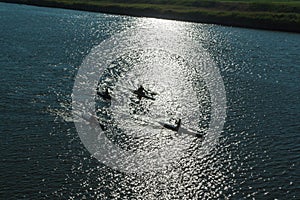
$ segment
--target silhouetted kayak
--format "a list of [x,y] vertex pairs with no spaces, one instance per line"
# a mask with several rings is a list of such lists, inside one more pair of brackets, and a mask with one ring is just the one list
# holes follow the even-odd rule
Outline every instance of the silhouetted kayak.
[[169,129],[173,131],[177,131],[176,132],[178,131],[176,126],[175,126],[168,124],[163,124],[163,127]]
[[105,100],[111,100],[111,96],[108,94],[101,92],[97,91],[97,95],[98,95]]
[[140,94],[136,91],[131,91],[139,97],[142,98],[151,99],[149,100],[154,100],[156,99],[148,95],[142,94],[143,95]]
[[167,129],[171,130],[180,134],[186,134],[200,138],[204,137],[202,136],[204,135],[202,135],[195,130],[183,127],[182,126],[177,130],[176,126],[166,123],[162,122],[158,122],[160,125]]

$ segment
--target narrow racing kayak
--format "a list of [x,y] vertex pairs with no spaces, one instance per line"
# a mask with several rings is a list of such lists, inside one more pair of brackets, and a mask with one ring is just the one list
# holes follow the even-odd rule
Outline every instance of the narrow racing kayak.
[[97,90],[97,95],[101,97],[103,99],[109,101],[112,99],[111,95],[107,92],[109,91],[101,92]]
[[136,91],[133,91],[133,93],[137,95],[140,99],[142,98],[151,99],[149,100],[154,100],[156,99],[148,95],[144,94],[140,94]]
[[167,129],[171,130],[180,134],[186,134],[200,138],[203,138],[203,135],[202,135],[197,131],[193,129],[187,128],[180,126],[178,129],[177,126],[172,125],[167,123],[162,122],[158,122],[160,125]]

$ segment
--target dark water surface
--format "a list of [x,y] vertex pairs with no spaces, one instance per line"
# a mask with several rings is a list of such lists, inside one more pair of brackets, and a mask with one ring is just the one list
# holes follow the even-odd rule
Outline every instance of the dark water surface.
[[[0,94],[1,121],[0,128],[0,199],[170,199],[300,199],[300,136],[300,35],[296,34],[225,27],[220,26],[129,17],[0,3]],[[206,60],[217,66],[223,79],[226,92],[227,114],[225,124],[217,145],[206,154],[200,155],[201,141],[190,138],[183,155],[170,168],[143,174],[128,174],[111,169],[92,157],[81,142],[76,130],[71,113],[71,96],[75,77],[82,62],[94,46],[118,33],[139,31],[145,35],[154,33],[147,30],[152,30],[157,34],[177,35],[180,46],[173,47],[183,49],[195,48],[210,58]],[[152,119],[166,121],[173,116],[180,117],[190,126],[200,126],[198,122],[189,121],[191,114],[203,119],[210,119],[210,98],[202,79],[198,77],[190,82],[189,77],[194,77],[194,66],[186,69],[186,62],[176,55],[170,55],[162,50],[144,50],[139,59],[128,61],[131,68],[118,72],[108,72],[113,78],[121,77],[117,83],[115,79],[107,79],[105,84],[120,85],[124,88],[135,88],[141,83],[159,92],[160,96],[153,104],[145,104],[145,108],[155,108],[156,112],[146,111],[147,120]],[[150,150],[181,141],[172,132],[138,125],[135,120],[127,120],[119,121],[119,125],[126,134],[133,130],[141,139],[134,140],[125,138],[125,146],[131,148],[144,148]],[[128,107],[119,107],[114,115],[122,114]],[[206,120],[202,123],[203,131],[207,130]],[[192,45],[183,42],[188,39],[193,41]],[[130,111],[144,115],[143,111]],[[139,51],[130,56],[135,58]],[[121,147],[122,140],[116,140]],[[148,132],[146,139],[142,133]],[[166,65],[173,67],[164,69]],[[194,96],[191,91],[197,91]],[[170,94],[165,91],[169,88]]]

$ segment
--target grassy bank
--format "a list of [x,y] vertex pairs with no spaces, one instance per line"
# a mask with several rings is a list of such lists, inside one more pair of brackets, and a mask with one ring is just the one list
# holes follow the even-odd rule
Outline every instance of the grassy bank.
[[210,23],[231,26],[283,31],[296,32],[300,33],[300,1],[277,0],[273,1],[267,0],[262,1],[252,0],[227,1],[219,0],[162,0],[0,0],[1,2],[18,3],[42,6],[64,8],[89,11],[136,16],[152,17],[168,19],[172,19],[195,22]]

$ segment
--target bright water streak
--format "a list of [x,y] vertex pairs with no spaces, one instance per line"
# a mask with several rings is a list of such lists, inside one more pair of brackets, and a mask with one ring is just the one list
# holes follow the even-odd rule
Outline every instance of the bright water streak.
[[[155,199],[252,198],[295,198],[299,197],[299,145],[299,113],[300,43],[300,35],[262,31],[150,19],[144,19],[35,7],[0,4],[1,87],[1,122],[1,160],[0,197],[5,199],[11,197],[36,199],[47,198],[80,198],[118,199],[130,198]],[[167,167],[159,171],[142,175],[126,174],[113,170],[92,158],[79,139],[71,115],[71,96],[74,79],[80,65],[93,47],[121,32],[131,32],[135,30],[147,34],[154,30],[158,35],[168,30],[170,35],[177,36],[182,45],[173,47],[184,53],[174,56],[163,48],[138,51],[127,57],[140,58],[129,62],[129,70],[124,73],[110,73],[119,80],[112,82],[116,99],[141,84],[159,94],[155,102],[145,101],[141,102],[146,110],[139,110],[133,119],[117,117],[131,110],[130,104],[114,105],[119,108],[111,111],[123,133],[119,139],[112,134],[108,136],[122,147],[149,150],[160,148],[166,150],[170,147],[177,147],[182,138],[169,131],[160,129],[154,121],[167,121],[172,117],[181,117],[186,125],[190,127],[207,129],[207,124],[188,119],[193,114],[196,119],[210,119],[210,97],[204,77],[189,60],[184,60],[186,52],[193,48],[200,50],[220,69],[225,85],[228,109],[225,127],[216,147],[203,156],[198,150],[202,143],[195,138],[187,137],[183,140],[189,142],[184,148],[184,153],[179,156],[172,154],[168,156],[178,158]],[[193,45],[186,45],[185,40],[193,40]],[[171,48],[175,41],[170,40],[168,44]]]

